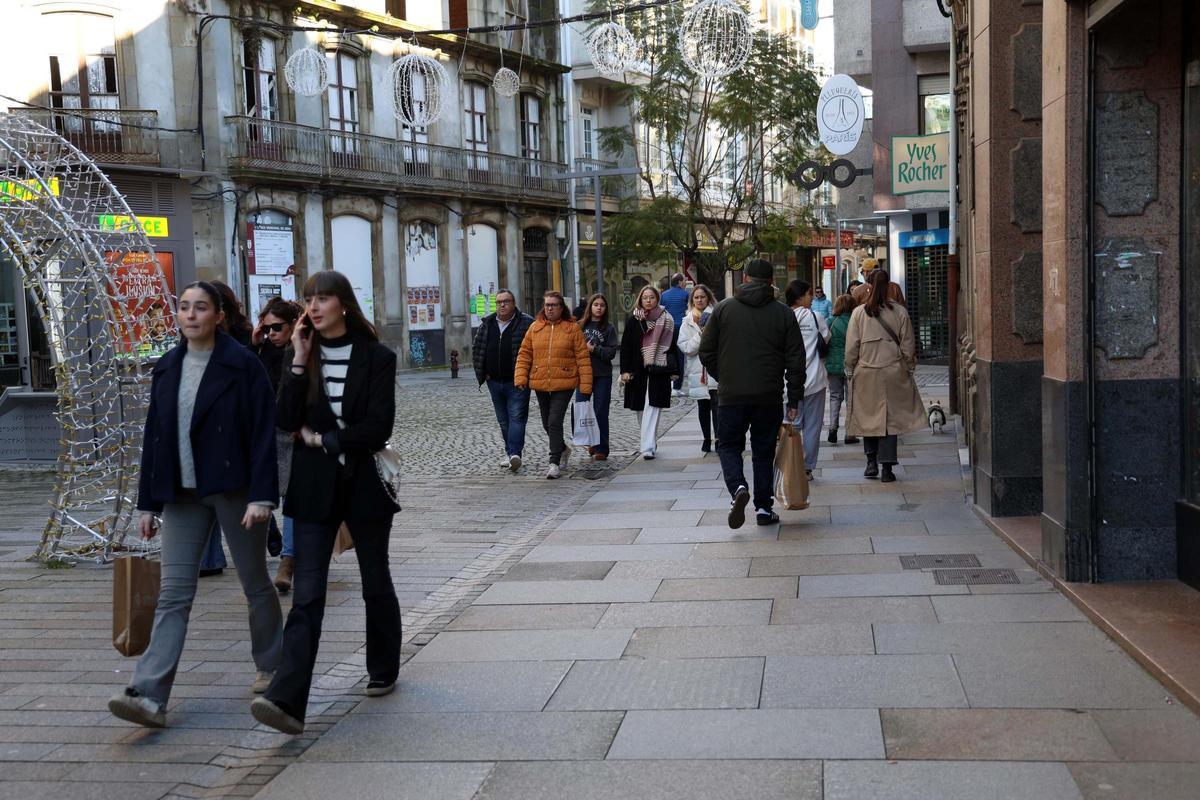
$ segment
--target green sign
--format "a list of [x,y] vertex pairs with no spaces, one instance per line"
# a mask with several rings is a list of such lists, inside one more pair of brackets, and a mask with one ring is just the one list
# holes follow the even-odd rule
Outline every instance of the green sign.
[[891,141],[892,173],[892,195],[903,195],[926,192],[949,192],[951,168],[949,148],[950,144],[950,133],[939,133],[923,136],[894,136]]
[[98,226],[103,230],[121,233],[133,233],[137,231],[139,222],[147,237],[169,237],[169,231],[168,218],[164,217],[116,215],[98,215]]

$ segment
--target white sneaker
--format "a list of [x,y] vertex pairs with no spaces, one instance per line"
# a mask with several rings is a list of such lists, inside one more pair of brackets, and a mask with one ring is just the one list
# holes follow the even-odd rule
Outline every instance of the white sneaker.
[[522,458],[518,455],[513,455],[508,457],[506,466],[513,472],[517,472],[522,465]]
[[550,464],[547,471],[546,478],[549,479],[556,479],[560,477],[560,469],[559,465],[555,464]]
[[108,703],[108,708],[113,715],[123,720],[135,723],[146,727],[159,728],[165,727],[165,712],[160,704],[138,693],[131,688],[126,688],[123,692],[112,697]]
[[257,672],[256,678],[252,685],[252,690],[254,694],[263,694],[269,687],[274,675],[274,671],[260,671]]
[[505,456],[499,464],[500,468],[507,469],[511,469],[511,459],[509,456]]

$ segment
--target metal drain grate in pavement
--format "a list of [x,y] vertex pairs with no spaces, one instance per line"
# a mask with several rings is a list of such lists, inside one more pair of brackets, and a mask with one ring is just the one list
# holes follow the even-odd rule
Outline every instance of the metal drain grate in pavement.
[[1019,584],[1020,580],[1012,569],[933,569],[936,585],[982,585]]
[[902,567],[907,570],[920,569],[949,568],[977,568],[982,565],[974,554],[922,554],[920,555],[905,555],[900,557]]

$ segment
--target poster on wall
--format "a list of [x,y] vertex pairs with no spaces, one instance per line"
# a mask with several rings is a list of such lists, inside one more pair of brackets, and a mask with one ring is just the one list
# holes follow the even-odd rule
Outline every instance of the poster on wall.
[[331,223],[333,262],[333,268],[345,275],[350,282],[354,293],[364,314],[368,321],[375,323],[372,240],[371,223],[360,217],[349,215],[334,217]]
[[499,263],[497,235],[496,229],[484,224],[473,224],[468,228],[468,302],[471,318],[471,326],[475,329],[481,322],[482,318],[496,310],[495,297],[499,287]]
[[122,355],[160,356],[174,345],[173,323],[169,298],[174,295],[175,288],[172,252],[107,252],[105,256],[110,268],[110,274],[114,295],[122,299],[113,301],[115,314],[119,326],[124,327],[118,343]]
[[410,331],[421,330],[434,330],[443,328],[442,313],[442,292],[440,283],[437,227],[426,221],[416,221],[406,225],[405,260],[405,316]]
[[253,313],[252,318],[256,318],[258,314],[272,298],[278,296],[284,299],[293,301],[297,300],[297,295],[294,275],[249,275],[249,304]]

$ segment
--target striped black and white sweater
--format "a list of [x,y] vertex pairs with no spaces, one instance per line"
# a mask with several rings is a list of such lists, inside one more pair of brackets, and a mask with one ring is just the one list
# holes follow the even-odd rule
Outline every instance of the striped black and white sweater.
[[[341,337],[323,340],[320,349],[320,369],[325,392],[339,429],[347,427],[342,414],[343,395],[351,356],[352,344],[351,338],[348,334]],[[345,464],[345,455],[341,454],[337,457],[340,463]]]

